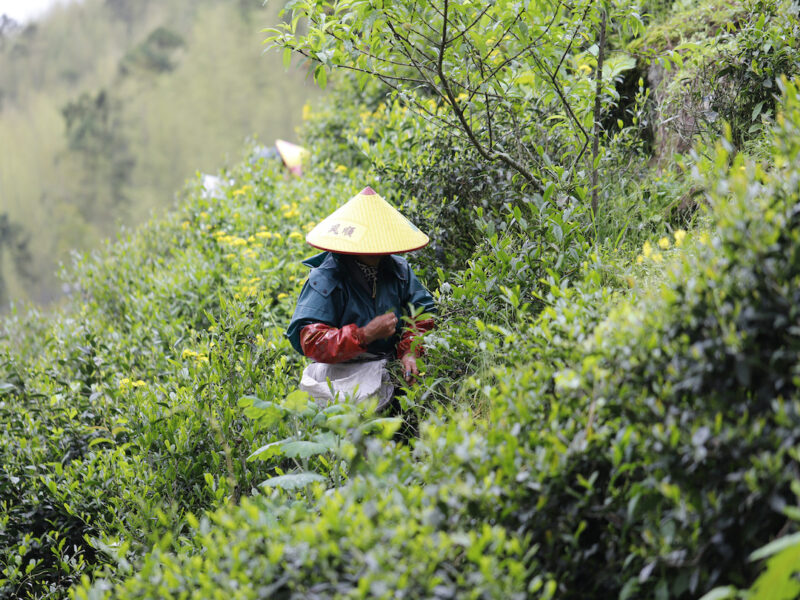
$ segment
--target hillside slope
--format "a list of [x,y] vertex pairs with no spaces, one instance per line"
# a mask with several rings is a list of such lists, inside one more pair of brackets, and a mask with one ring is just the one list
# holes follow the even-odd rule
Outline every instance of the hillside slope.
[[[121,226],[134,226],[173,205],[169,191],[178,189],[198,171],[212,172],[238,152],[246,138],[257,136],[267,145],[277,137],[293,139],[303,103],[317,95],[301,68],[285,72],[277,53],[262,54],[260,28],[277,19],[277,7],[264,8],[259,0],[236,2],[171,0],[167,2],[87,0],[58,8],[43,21],[3,34],[0,44],[0,211],[19,231],[13,240],[4,240],[0,254],[0,302],[6,308],[9,300],[46,302],[62,295],[56,275],[60,262],[69,262],[70,250],[89,251]],[[27,252],[16,251],[17,244],[24,242]]]

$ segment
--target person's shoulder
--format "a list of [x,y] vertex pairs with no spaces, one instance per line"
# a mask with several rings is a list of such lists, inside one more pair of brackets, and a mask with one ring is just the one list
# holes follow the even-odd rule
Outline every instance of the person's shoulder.
[[338,262],[332,254],[330,254],[316,266],[311,271],[308,278],[309,286],[315,291],[325,297],[327,297],[341,284],[341,276]]
[[392,268],[396,276],[400,279],[404,281],[408,279],[411,268],[406,259],[400,256],[396,255],[390,255]]

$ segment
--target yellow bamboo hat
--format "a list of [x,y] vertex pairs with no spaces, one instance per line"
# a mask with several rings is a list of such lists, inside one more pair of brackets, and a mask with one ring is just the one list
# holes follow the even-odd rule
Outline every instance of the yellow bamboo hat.
[[308,150],[300,146],[280,139],[276,139],[275,144],[277,150],[287,168],[291,171],[297,174],[301,174],[302,162],[305,155],[308,154]]
[[370,187],[366,187],[355,196],[322,221],[307,234],[306,241],[311,245],[320,249],[345,254],[389,254],[406,252],[420,249],[429,243],[429,238]]

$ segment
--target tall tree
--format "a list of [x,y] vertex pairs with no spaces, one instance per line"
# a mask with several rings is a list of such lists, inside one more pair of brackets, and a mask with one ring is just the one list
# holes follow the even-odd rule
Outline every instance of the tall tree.
[[129,145],[122,129],[118,103],[104,89],[94,95],[85,93],[75,100],[66,104],[62,109],[68,146],[80,167],[80,195],[79,208],[87,221],[95,221],[102,206],[115,211],[127,203],[127,194],[135,161],[129,149]]
[[29,236],[20,225],[12,222],[6,213],[1,213],[0,218],[0,306],[5,306],[9,299],[7,291],[6,275],[3,271],[5,263],[4,259],[6,251],[11,259],[11,263],[17,275],[30,282],[34,279],[31,268],[32,258],[29,247]]
[[596,52],[588,47],[595,31],[605,28],[606,18],[618,27],[640,28],[641,17],[627,5],[584,0],[568,3],[558,0],[511,0],[476,3],[472,0],[294,0],[285,6],[286,22],[268,30],[268,42],[283,49],[287,64],[293,51],[316,62],[315,79],[324,87],[329,69],[340,68],[355,73],[359,79],[377,78],[424,118],[440,126],[444,135],[456,135],[474,148],[485,160],[505,165],[539,190],[543,181],[560,181],[599,162],[601,147],[587,154],[591,142],[600,138],[599,121],[614,96],[612,79],[599,68],[596,87],[574,61],[578,55],[596,62]]

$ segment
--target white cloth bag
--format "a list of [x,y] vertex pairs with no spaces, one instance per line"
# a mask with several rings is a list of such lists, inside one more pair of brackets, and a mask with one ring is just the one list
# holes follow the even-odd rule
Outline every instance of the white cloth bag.
[[314,362],[306,367],[302,376],[299,388],[312,396],[320,407],[324,407],[331,403],[345,401],[359,403],[371,397],[376,397],[378,401],[378,410],[382,409],[390,402],[394,389],[390,381],[386,366],[388,359],[370,361],[332,364]]

